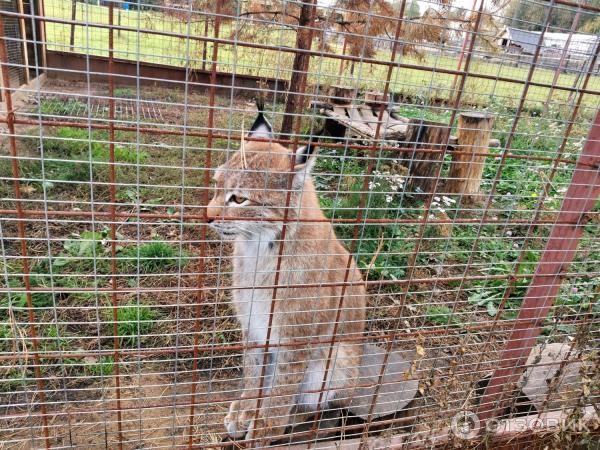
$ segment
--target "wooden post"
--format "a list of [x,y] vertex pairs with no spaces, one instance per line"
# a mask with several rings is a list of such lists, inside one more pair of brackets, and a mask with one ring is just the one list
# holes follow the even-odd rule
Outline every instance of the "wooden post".
[[[47,37],[46,28],[46,22],[44,19],[45,15],[45,11],[44,0],[37,0],[38,13],[41,18],[39,21],[40,24],[38,40],[41,41],[41,54],[42,64],[45,72],[47,69],[47,57],[46,53],[47,49],[47,44],[46,35]],[[31,5],[33,12],[34,3],[33,1]],[[37,19],[35,23],[38,23]]]
[[[207,49],[207,40],[203,41],[202,60],[202,71],[206,70]],[[208,37],[209,21],[208,16],[205,17],[204,26],[204,37]]]
[[[26,29],[25,19],[23,17],[19,17],[19,23],[20,29],[23,46],[23,58],[25,69],[25,75],[26,83],[30,83],[29,64],[29,60],[27,40],[28,40]],[[17,0],[17,5],[19,14],[24,14],[23,0]]]
[[[345,67],[345,59],[341,58],[339,67],[338,76],[338,81],[336,82],[340,83],[341,81],[342,74]],[[343,46],[342,51],[342,56],[346,55],[347,41],[346,36],[344,36]]]
[[[74,48],[75,28],[75,24],[73,23],[72,22],[70,29],[70,48],[73,52]],[[76,18],[77,2],[77,0],[72,0],[71,17],[71,21],[74,22]]]
[[[407,129],[405,146],[414,150],[402,153],[403,164],[409,166],[410,177],[408,185],[408,190],[416,194],[430,194],[433,190],[434,185],[440,162],[440,157],[444,147],[449,140],[450,129],[447,124],[419,119],[410,119]],[[435,150],[437,151],[419,151],[419,149]]]
[[[286,137],[291,135],[293,131],[293,125],[302,119],[301,112],[305,102],[303,96],[306,85],[311,56],[310,53],[299,52],[294,54],[294,58],[292,66],[292,72],[288,86],[287,93],[287,98],[285,104],[285,109],[280,131],[280,136]],[[317,5],[317,0],[307,0],[299,4],[301,4],[296,35],[296,43],[295,48],[299,50],[311,50],[313,41],[313,29]]]
[[370,106],[375,106],[379,107],[385,100],[384,94],[383,92],[375,91],[370,91],[366,92],[364,97],[365,101],[366,104]]
[[480,188],[486,156],[480,154],[487,152],[489,145],[494,116],[486,113],[472,112],[459,114],[456,152],[459,154],[452,154],[452,160],[446,185],[446,192],[457,194],[462,194],[467,201],[475,201],[480,192]]

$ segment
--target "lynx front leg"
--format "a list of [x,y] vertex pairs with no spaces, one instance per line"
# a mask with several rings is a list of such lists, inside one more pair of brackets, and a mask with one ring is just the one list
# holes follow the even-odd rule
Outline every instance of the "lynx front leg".
[[284,348],[286,349],[278,351],[275,358],[273,380],[270,393],[263,398],[260,410],[248,429],[246,439],[261,439],[265,443],[275,436],[282,435],[290,421],[290,413],[295,404],[296,398],[300,391],[301,385],[308,363],[307,359],[309,352],[305,349]]
[[244,437],[248,429],[250,422],[255,415],[263,356],[263,351],[255,349],[251,349],[244,352],[243,363],[243,373],[242,392],[239,400],[233,401],[230,405],[229,411],[224,420],[225,427],[229,435],[233,438],[240,438]]

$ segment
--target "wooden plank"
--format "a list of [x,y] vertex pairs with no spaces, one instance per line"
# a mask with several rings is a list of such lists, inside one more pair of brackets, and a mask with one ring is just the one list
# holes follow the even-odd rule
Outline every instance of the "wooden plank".
[[[352,130],[356,133],[364,137],[369,138],[373,138],[374,134],[371,129],[367,126],[358,121],[354,121],[346,115],[346,108],[335,107],[333,111],[325,111],[325,115],[332,118],[341,123]],[[344,114],[340,113],[343,109]],[[352,110],[350,107],[348,110]]]

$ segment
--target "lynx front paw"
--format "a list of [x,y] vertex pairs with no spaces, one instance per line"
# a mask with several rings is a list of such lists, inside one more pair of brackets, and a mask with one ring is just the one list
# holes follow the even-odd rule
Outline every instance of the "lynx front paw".
[[264,445],[268,444],[270,440],[268,436],[272,435],[271,434],[271,428],[267,422],[261,418],[252,421],[248,429],[245,440],[259,440],[259,443]]
[[241,409],[241,402],[238,400],[234,400],[230,406],[229,411],[224,420],[225,427],[229,436],[236,439],[243,438],[246,434],[253,416],[253,411]]

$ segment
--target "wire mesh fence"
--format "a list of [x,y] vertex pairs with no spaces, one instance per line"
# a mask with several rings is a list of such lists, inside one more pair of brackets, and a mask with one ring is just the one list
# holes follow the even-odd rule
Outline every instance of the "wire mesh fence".
[[61,0],[8,1],[1,8],[0,213],[0,438],[3,448],[261,448],[269,445],[290,448],[386,448],[450,446],[597,448],[600,246],[599,236],[600,154],[599,4],[561,0],[506,2],[268,1],[73,2]]

